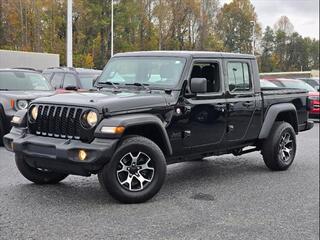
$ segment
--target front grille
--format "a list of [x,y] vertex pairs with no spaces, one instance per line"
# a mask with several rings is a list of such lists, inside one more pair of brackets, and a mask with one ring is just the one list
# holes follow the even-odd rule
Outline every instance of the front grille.
[[69,139],[75,139],[80,140],[86,142],[90,142],[93,138],[94,133],[94,129],[88,129],[82,126],[81,121],[82,114],[87,111],[92,109],[69,106],[47,105],[38,105],[38,116],[36,121],[32,121],[30,117],[28,122],[29,126],[30,133],[38,135],[58,138]]

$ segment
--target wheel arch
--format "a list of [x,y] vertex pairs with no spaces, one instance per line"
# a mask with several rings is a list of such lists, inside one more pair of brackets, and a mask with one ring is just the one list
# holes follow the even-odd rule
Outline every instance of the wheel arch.
[[296,134],[298,134],[298,120],[296,107],[291,103],[283,103],[279,104],[271,105],[267,112],[261,129],[259,135],[259,139],[264,139],[268,137],[272,128],[273,124],[277,121],[281,121],[288,122],[293,128]]
[[[132,135],[137,135],[145,137],[151,140],[157,144],[160,148],[163,151],[164,155],[172,155],[172,147],[164,124],[159,117],[151,114],[130,114],[126,115],[120,115],[105,119],[98,125],[96,132],[96,136],[98,130],[103,126],[122,126],[126,128],[124,132],[121,136],[117,136],[122,139],[127,136]],[[103,134],[99,133],[97,134],[101,136]]]

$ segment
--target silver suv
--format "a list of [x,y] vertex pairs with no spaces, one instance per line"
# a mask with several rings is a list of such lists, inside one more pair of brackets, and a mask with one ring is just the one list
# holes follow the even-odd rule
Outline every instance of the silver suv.
[[2,139],[3,135],[9,131],[11,127],[10,123],[13,116],[16,112],[18,110],[26,109],[31,101],[39,97],[49,96],[54,94],[54,90],[47,80],[39,73],[35,71],[19,69],[0,69],[0,145],[2,145]]

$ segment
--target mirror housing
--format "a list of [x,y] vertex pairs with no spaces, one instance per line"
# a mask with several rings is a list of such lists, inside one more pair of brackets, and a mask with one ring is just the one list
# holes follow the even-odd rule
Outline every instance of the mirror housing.
[[190,89],[192,93],[206,93],[207,91],[207,79],[205,78],[192,78],[190,82]]
[[70,85],[66,87],[65,86],[65,90],[76,91],[79,89],[77,88],[79,87]]

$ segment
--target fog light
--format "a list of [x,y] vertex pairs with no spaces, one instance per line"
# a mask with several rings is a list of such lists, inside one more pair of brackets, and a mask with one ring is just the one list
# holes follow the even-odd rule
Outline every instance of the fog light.
[[81,161],[83,161],[87,158],[87,154],[85,150],[79,150],[78,157]]
[[19,116],[15,116],[13,117],[11,122],[14,124],[20,124],[21,122],[21,118]]

